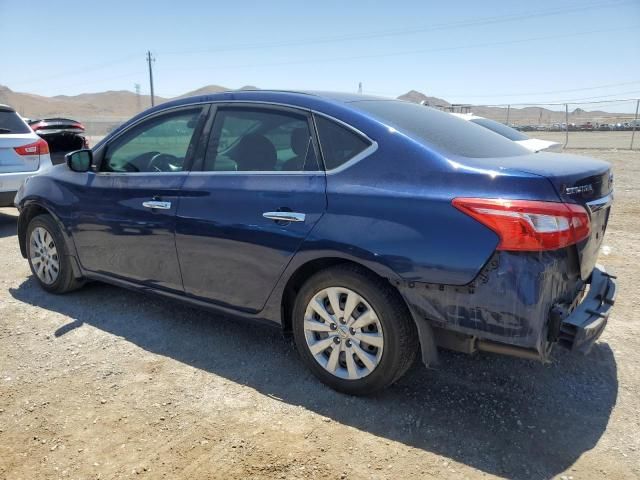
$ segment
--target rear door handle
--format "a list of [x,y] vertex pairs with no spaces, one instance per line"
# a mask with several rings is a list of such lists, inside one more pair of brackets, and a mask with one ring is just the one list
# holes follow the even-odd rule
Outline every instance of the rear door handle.
[[289,222],[304,222],[306,216],[304,213],[281,211],[274,211],[272,212],[264,212],[262,215],[264,218],[269,219],[276,221]]
[[154,201],[146,201],[142,203],[142,206],[146,208],[155,209],[167,210],[171,208],[171,202],[152,200]]

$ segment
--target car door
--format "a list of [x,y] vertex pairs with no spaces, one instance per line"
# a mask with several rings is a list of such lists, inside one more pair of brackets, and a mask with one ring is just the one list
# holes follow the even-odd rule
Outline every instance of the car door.
[[175,244],[175,216],[178,205],[178,193],[186,177],[193,151],[206,116],[204,106],[192,106],[161,112],[138,123],[111,140],[97,152],[95,158],[99,164],[98,171],[90,176],[87,186],[82,189],[79,210],[76,215],[74,238],[82,267],[90,271],[122,278],[157,288],[183,291]]
[[285,267],[326,209],[325,175],[321,166],[311,116],[307,111],[266,105],[235,104],[216,106],[209,129],[209,139],[203,162],[189,174],[184,184],[176,222],[176,242],[185,289],[188,295],[244,311],[255,312],[261,310]]

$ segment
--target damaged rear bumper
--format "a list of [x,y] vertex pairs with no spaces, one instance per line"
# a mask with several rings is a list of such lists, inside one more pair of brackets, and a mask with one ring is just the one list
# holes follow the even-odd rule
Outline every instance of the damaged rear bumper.
[[548,361],[553,346],[559,344],[572,350],[586,353],[601,334],[606,325],[609,312],[615,300],[616,286],[615,277],[598,265],[586,281],[582,281],[576,253],[566,249],[552,252],[530,253],[496,252],[473,283],[463,286],[450,286],[416,282],[398,283],[398,288],[407,302],[418,326],[422,349],[423,363],[432,365],[438,361],[434,346],[470,353],[482,350],[544,361]]
[[588,353],[592,346],[602,333],[607,323],[610,312],[615,301],[617,290],[616,277],[598,265],[593,271],[588,292],[579,304],[573,310],[563,305],[556,306],[552,315],[560,315],[559,329],[557,335],[557,340],[559,344],[573,351]]

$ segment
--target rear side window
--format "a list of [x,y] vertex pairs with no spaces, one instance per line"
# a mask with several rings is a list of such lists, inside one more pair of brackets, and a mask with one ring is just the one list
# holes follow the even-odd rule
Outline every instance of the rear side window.
[[249,108],[245,107],[231,108],[218,108],[208,145],[204,167],[204,171],[274,172],[317,171],[318,166],[313,139],[310,132],[308,114],[269,108]]
[[367,100],[350,103],[353,107],[372,115],[384,123],[395,128],[418,141],[422,142],[446,154],[477,158],[504,157],[523,155],[530,153],[527,149],[488,129],[441,111],[413,103],[390,100]]
[[326,170],[332,170],[342,165],[369,147],[372,144],[366,139],[349,129],[337,123],[322,116],[315,116],[319,139],[324,160]]
[[31,133],[31,130],[29,128],[16,112],[11,110],[6,110],[0,109],[0,134],[20,134]]

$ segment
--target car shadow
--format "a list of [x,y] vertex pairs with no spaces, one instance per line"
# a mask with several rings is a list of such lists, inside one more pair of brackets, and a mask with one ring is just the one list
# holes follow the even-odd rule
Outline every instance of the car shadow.
[[588,358],[557,352],[555,361],[549,365],[489,354],[470,356],[448,352],[442,352],[442,366],[437,370],[429,370],[417,363],[400,382],[375,396],[356,398],[337,393],[319,383],[301,364],[290,341],[283,339],[279,329],[221,317],[167,299],[148,296],[102,284],[89,284],[79,291],[63,296],[45,294],[31,277],[10,293],[20,301],[69,316],[75,320],[51,333],[58,338],[85,324],[123,338],[150,352],[162,355],[225,378],[292,405],[298,405],[336,421],[389,440],[441,455],[488,473],[513,478],[549,478],[567,469],[585,452],[594,447],[606,428],[618,391],[616,360],[612,351],[606,343],[597,344]]
[[17,231],[17,216],[11,215],[0,211],[0,238],[5,238],[11,236],[16,235]]

